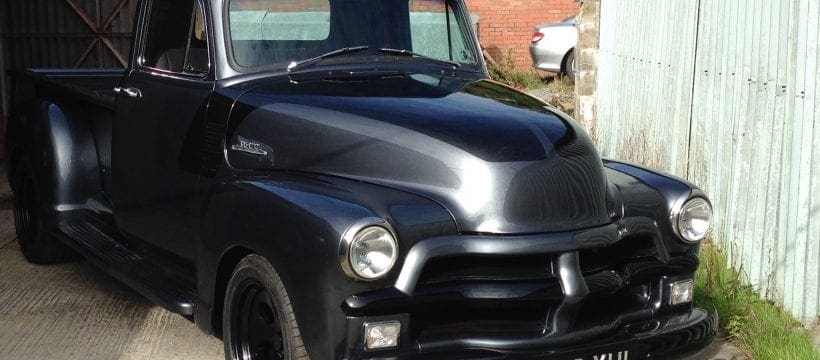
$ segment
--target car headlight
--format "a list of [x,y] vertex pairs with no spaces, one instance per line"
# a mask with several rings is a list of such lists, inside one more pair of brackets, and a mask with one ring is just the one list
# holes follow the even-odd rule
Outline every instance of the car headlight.
[[685,201],[679,208],[673,209],[671,216],[672,225],[677,235],[686,242],[696,242],[702,240],[706,235],[710,228],[712,219],[712,208],[709,202],[705,199],[701,197],[694,197]]
[[340,258],[342,268],[348,276],[363,280],[375,280],[384,277],[394,266],[398,257],[398,246],[395,236],[383,223],[375,224],[371,223],[363,226],[354,226],[346,232],[341,245]]

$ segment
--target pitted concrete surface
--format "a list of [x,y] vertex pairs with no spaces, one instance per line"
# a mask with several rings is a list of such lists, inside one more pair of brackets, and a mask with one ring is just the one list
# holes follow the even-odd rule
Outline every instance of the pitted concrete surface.
[[0,359],[223,359],[222,344],[218,339],[202,334],[195,325],[184,318],[158,307],[88,264],[80,263],[51,266],[37,266],[29,264],[24,260],[16,243],[5,236],[6,245],[0,248],[0,332]]
[[34,360],[111,359],[135,360],[150,359],[168,360],[173,359],[224,359],[221,341],[203,333],[191,322],[180,316],[162,309],[86,262],[44,266],[33,265],[26,262],[20,251],[15,238],[10,202],[4,173],[0,172],[0,283],[0,359]]
[[736,346],[730,342],[723,339],[716,339],[711,345],[706,348],[696,356],[693,356],[691,360],[748,360],[749,358]]
[[[39,266],[26,263],[16,241],[11,210],[11,199],[4,172],[0,169],[0,359],[30,360],[95,360],[99,359],[136,360],[148,359],[157,360],[183,359],[206,360],[224,358],[221,340],[202,334],[196,326],[184,318],[160,308],[86,262],[79,262],[59,265]],[[718,340],[693,359],[702,360],[741,360],[746,358],[739,350],[728,342]]]

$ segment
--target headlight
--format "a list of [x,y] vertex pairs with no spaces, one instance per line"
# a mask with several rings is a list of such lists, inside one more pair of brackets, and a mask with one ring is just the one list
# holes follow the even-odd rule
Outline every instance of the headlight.
[[711,225],[712,217],[712,208],[708,201],[700,197],[695,197],[688,200],[678,209],[673,209],[671,217],[673,227],[677,235],[682,239],[689,242],[696,242],[702,240],[706,235]]
[[343,270],[349,276],[363,280],[374,280],[384,277],[394,266],[398,257],[398,245],[393,233],[384,226],[370,224],[363,226],[354,226],[345,234],[340,251],[340,259]]

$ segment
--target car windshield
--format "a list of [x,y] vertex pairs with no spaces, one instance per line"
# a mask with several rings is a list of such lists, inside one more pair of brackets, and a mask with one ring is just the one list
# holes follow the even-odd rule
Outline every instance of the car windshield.
[[[477,51],[469,28],[476,25],[461,9],[459,1],[449,0],[230,0],[228,4],[229,18],[228,31],[233,62],[241,68],[287,69],[290,64],[309,63],[310,67],[328,64],[372,62],[374,56],[424,63],[439,66],[455,63],[469,67],[478,65]],[[332,52],[334,56],[322,56]],[[319,57],[319,60],[304,61]],[[358,51],[345,51],[352,48]]]

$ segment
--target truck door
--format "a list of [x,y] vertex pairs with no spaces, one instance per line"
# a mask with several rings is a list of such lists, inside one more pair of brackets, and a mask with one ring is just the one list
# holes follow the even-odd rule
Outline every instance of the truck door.
[[196,152],[185,151],[186,146],[197,143],[196,130],[204,121],[209,99],[214,87],[208,43],[208,33],[202,3],[198,0],[149,0],[142,3],[143,9],[132,53],[132,68],[118,89],[117,107],[112,142],[112,192],[115,217],[119,228],[129,239],[141,241],[188,259],[195,258],[194,242],[197,236],[198,178],[195,170],[184,166]]

